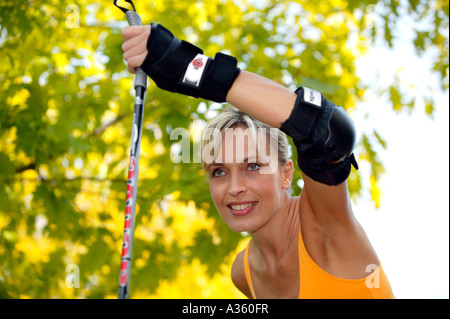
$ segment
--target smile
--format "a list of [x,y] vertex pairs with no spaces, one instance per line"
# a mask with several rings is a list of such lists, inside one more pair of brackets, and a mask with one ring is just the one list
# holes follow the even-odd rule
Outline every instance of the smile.
[[258,203],[259,202],[240,202],[238,203],[231,203],[227,205],[231,211],[232,214],[237,217],[242,217],[248,215],[255,207]]
[[233,205],[229,205],[233,210],[237,211],[241,211],[245,209],[249,208],[256,205],[258,203],[256,202],[252,203],[245,204]]

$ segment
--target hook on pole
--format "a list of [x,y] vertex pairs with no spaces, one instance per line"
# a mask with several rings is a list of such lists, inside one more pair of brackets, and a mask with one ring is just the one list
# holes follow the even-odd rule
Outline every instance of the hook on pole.
[[[121,5],[117,4],[118,0],[114,0],[113,3],[113,4],[125,13],[128,11],[132,10]],[[132,1],[130,0],[123,0],[124,2],[129,3],[132,7],[133,10],[132,11],[136,12],[135,6],[134,5]]]

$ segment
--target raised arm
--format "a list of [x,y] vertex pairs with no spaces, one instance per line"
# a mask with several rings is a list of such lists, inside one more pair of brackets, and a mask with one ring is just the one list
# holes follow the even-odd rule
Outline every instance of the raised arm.
[[[237,66],[237,59],[219,52],[214,59],[203,55],[202,50],[184,41],[180,41],[167,29],[159,25],[152,26],[123,28],[125,58],[128,62],[130,70],[140,66],[154,81],[162,89],[186,95],[208,99],[219,103],[228,102],[253,117],[274,127],[279,128],[292,137],[297,148],[299,165],[305,177],[305,188],[309,188],[309,194],[311,205],[318,207],[317,211],[327,208],[351,213],[347,186],[345,182],[350,173],[352,163],[357,168],[355,159],[352,153],[355,142],[355,129],[346,111],[330,102],[319,92],[306,88],[300,88],[295,93],[275,82],[250,72],[241,71]],[[144,41],[149,33],[148,41]]]
[[283,86],[273,81],[253,73],[243,71],[236,79],[227,96],[227,102],[260,121],[276,128],[281,128],[282,124],[288,119],[293,110],[297,95]]

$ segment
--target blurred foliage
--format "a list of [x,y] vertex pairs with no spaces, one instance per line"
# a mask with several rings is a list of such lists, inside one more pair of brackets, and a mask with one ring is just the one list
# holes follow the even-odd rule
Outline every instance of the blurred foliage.
[[[131,132],[133,96],[132,79],[122,59],[120,29],[127,25],[123,13],[112,5],[112,1],[2,0],[0,4],[0,187],[0,298],[116,298],[122,240],[129,141]],[[448,90],[448,1],[394,0],[271,1],[267,0],[149,1],[136,0],[135,4],[145,23],[162,23],[176,35],[201,47],[212,57],[220,49],[237,57],[241,68],[263,75],[293,89],[301,84],[322,91],[328,98],[352,112],[357,101],[363,101],[366,88],[355,74],[355,60],[367,52],[375,41],[383,41],[392,47],[401,35],[396,28],[396,21],[406,14],[412,21],[411,30],[415,35],[414,45],[419,56],[434,51],[435,60],[433,70],[442,80],[442,90]],[[209,196],[207,181],[198,163],[174,163],[179,153],[179,141],[169,138],[173,128],[187,128],[192,133],[215,115],[222,105],[164,92],[151,84],[145,108],[131,286],[131,298],[226,298],[243,297],[232,285],[229,275],[232,259],[248,240],[242,235],[231,232],[220,219]],[[379,180],[384,171],[376,149],[387,147],[385,139],[377,132],[359,137],[359,160],[371,166],[371,176],[361,176],[361,172],[353,172],[348,183],[354,200],[360,196],[364,179],[368,179],[375,206],[379,204]],[[416,98],[409,101],[395,77],[391,83],[384,83],[383,94],[388,95],[395,111],[415,109]],[[434,102],[431,94],[424,97],[427,112],[433,114]],[[191,147],[198,150],[198,137],[191,134]],[[296,185],[295,191],[298,195],[302,190]],[[301,177],[298,171],[294,185]]]

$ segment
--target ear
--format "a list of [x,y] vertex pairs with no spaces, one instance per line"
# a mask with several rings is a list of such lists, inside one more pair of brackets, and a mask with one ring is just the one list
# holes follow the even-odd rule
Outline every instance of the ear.
[[293,179],[294,167],[293,161],[289,159],[286,164],[282,167],[282,172],[281,170],[282,176],[282,189],[288,189],[291,187],[292,179]]

